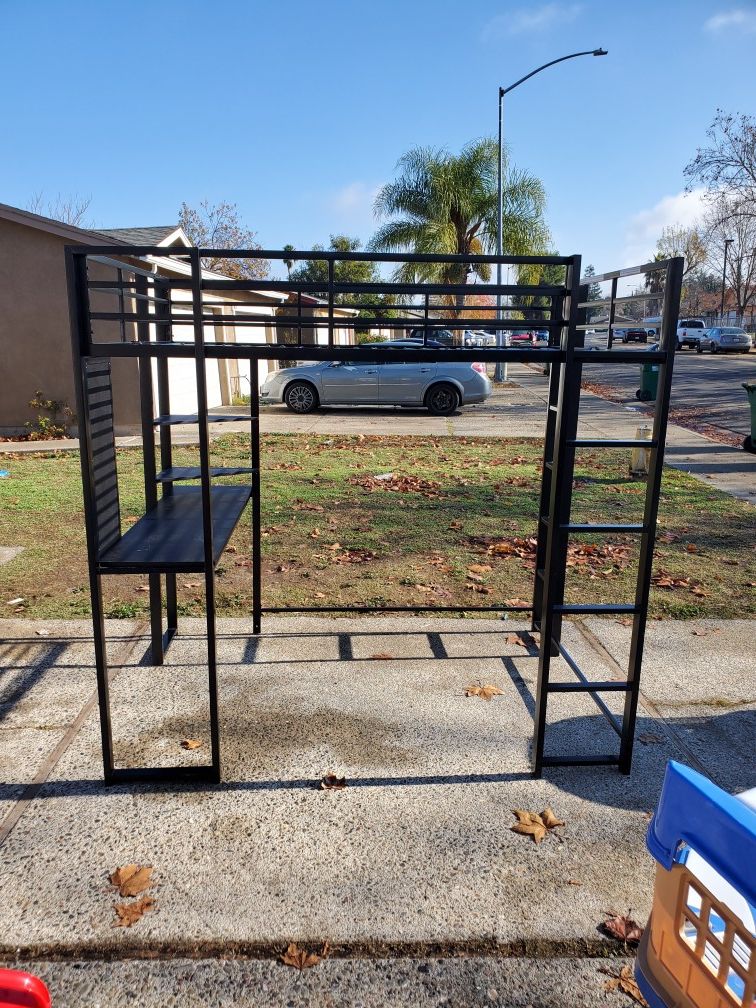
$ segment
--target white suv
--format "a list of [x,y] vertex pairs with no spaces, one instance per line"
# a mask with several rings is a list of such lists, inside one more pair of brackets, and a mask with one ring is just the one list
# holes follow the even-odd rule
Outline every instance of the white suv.
[[677,329],[677,338],[676,349],[679,350],[686,346],[697,350],[700,345],[700,341],[704,331],[707,327],[705,322],[701,319],[679,319]]

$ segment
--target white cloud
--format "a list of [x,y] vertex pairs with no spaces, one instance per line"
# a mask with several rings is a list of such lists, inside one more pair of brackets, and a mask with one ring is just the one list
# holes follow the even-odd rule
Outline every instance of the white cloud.
[[545,4],[539,7],[529,8],[523,7],[506,14],[496,16],[485,25],[481,34],[483,41],[494,41],[508,35],[544,31],[559,25],[570,23],[582,13],[583,5],[579,3],[553,3]]
[[714,33],[729,30],[734,30],[746,33],[756,33],[756,9],[736,8],[710,17],[704,24],[704,30]]
[[683,192],[663,197],[653,207],[638,212],[631,217],[626,228],[622,266],[637,265],[651,260],[655,252],[656,242],[665,227],[675,225],[690,227],[700,218],[703,208],[704,188],[696,188],[689,193]]

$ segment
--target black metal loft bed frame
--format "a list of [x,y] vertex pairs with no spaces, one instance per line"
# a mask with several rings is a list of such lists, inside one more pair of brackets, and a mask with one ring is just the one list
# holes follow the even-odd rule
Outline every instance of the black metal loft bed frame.
[[[609,297],[587,302],[587,286],[580,286],[580,256],[456,256],[212,249],[117,246],[67,247],[66,252],[104,774],[106,782],[161,779],[221,781],[215,621],[215,567],[237,523],[251,501],[252,549],[252,634],[261,634],[263,614],[289,612],[532,612],[532,630],[539,632],[539,659],[531,766],[538,777],[547,766],[612,765],[630,773],[681,288],[682,259],[677,258],[591,277],[590,283],[609,283]],[[476,607],[323,605],[290,609],[263,606],[261,590],[260,428],[257,389],[259,360],[374,360],[375,350],[336,342],[337,329],[363,329],[372,325],[425,330],[423,344],[381,348],[381,358],[387,362],[518,361],[550,366],[550,374],[532,606],[497,604]],[[102,587],[103,575],[146,574],[149,585],[152,662],[160,664],[178,626],[176,575],[200,572],[205,580],[211,761],[203,766],[116,768],[114,764]],[[651,440],[577,438],[582,368],[585,362],[605,364],[651,363],[660,369]],[[636,524],[578,524],[570,521],[575,452],[583,448],[635,448],[649,449],[650,462],[643,521]],[[638,534],[640,543],[635,599],[631,604],[574,604],[564,602],[569,537],[605,533]],[[122,532],[115,453],[111,360],[126,358],[138,362],[146,512],[133,526]],[[220,358],[249,361],[251,390],[249,467],[212,468],[208,423],[242,418],[208,413],[206,362]],[[632,616],[632,641],[626,681],[590,681],[561,641],[563,617],[604,614]],[[620,738],[618,754],[555,756],[544,752],[548,698],[564,691],[589,694]],[[202,269],[202,259],[220,256],[232,260],[322,260],[328,277],[321,283],[284,280],[230,279]],[[654,297],[663,320],[659,348],[628,351],[612,347],[616,306]],[[504,334],[523,327],[522,311],[550,334],[546,346],[427,346],[433,331],[484,327]],[[561,283],[461,284],[473,267],[484,270],[499,262],[506,267],[531,266],[563,274]],[[197,414],[179,416],[170,411],[169,363],[173,358],[195,361]],[[339,280],[339,263],[363,261],[403,265],[416,279],[359,284]],[[199,424],[199,466],[179,467],[173,465],[171,429],[182,423]],[[262,341],[216,343],[205,339],[205,327],[222,324],[264,333]],[[657,294],[618,295],[618,283],[623,277],[655,275]],[[625,697],[623,717],[617,719],[599,694],[620,691]],[[576,681],[551,681],[550,666],[561,655]],[[606,332],[605,349],[585,348],[586,329]],[[385,319],[375,304],[375,294],[391,296],[393,317]],[[270,315],[270,294],[287,298],[287,315]],[[336,318],[340,296],[349,294],[354,315]],[[224,485],[217,480],[242,473],[250,476],[248,485]],[[192,340],[175,339],[176,325],[191,326]],[[605,311],[605,321],[586,322],[587,309]],[[115,297],[116,310],[101,310],[92,302]],[[161,579],[165,577],[166,631],[163,627]],[[215,295],[226,299],[211,309],[206,300]],[[487,308],[469,298],[482,292]],[[422,279],[433,268],[442,279]],[[265,326],[276,338],[265,342]]]

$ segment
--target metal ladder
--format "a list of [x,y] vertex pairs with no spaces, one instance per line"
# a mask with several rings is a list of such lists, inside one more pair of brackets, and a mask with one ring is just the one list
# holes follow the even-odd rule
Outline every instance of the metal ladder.
[[[539,658],[531,763],[534,775],[541,776],[544,767],[616,765],[623,774],[630,773],[653,558],[654,544],[675,348],[683,259],[678,258],[591,278],[591,282],[612,281],[610,298],[586,302],[588,286],[580,287],[579,262],[567,270],[565,295],[554,308],[564,323],[561,332],[562,362],[551,365],[537,543],[532,630],[540,634]],[[590,438],[577,438],[582,367],[585,360],[608,364],[657,362],[660,370],[651,440]],[[576,451],[583,448],[624,448],[643,447],[651,450],[642,523],[576,523],[571,521],[571,503]],[[574,535],[608,533],[639,535],[640,549],[634,602],[628,604],[564,603],[569,539]],[[590,681],[561,641],[564,616],[621,615],[632,617],[632,633],[627,680]],[[553,693],[588,693],[620,739],[619,753],[592,756],[544,754],[548,699]],[[611,349],[615,305],[634,298],[616,298],[618,277],[658,270],[666,270],[661,344],[659,350],[630,351]],[[598,306],[608,307],[606,350],[588,351],[584,348],[585,309]],[[577,679],[573,682],[551,682],[551,660],[561,656]],[[599,694],[604,692],[624,692],[623,717],[617,718]]]

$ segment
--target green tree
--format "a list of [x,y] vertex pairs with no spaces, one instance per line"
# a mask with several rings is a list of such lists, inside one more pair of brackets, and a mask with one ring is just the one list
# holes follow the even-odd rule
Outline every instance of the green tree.
[[[394,314],[391,308],[394,299],[388,295],[362,292],[357,294],[351,293],[337,293],[334,298],[335,303],[346,306],[359,305],[359,317],[368,319],[389,318]],[[377,283],[382,280],[376,263],[368,261],[352,261],[348,260],[334,262],[334,281],[363,285]],[[290,280],[317,284],[322,283],[323,288],[315,291],[315,296],[326,300],[328,293],[328,263],[325,259],[315,257],[303,261],[289,273]],[[360,239],[343,235],[331,235],[328,251],[341,252],[357,252],[360,248]],[[326,251],[320,243],[311,247],[313,253]]]
[[[494,139],[485,138],[470,143],[458,154],[427,148],[415,148],[404,154],[397,164],[398,177],[380,190],[375,201],[375,215],[385,220],[369,243],[370,248],[383,251],[469,255],[495,252],[497,242],[498,204],[497,198],[498,148]],[[541,253],[546,249],[549,235],[544,218],[546,198],[542,183],[530,174],[506,164],[503,185],[504,207],[502,219],[504,253],[519,255]],[[397,278],[404,280],[427,280],[466,284],[471,273],[484,282],[491,278],[490,265],[443,264],[406,264],[397,271]]]

